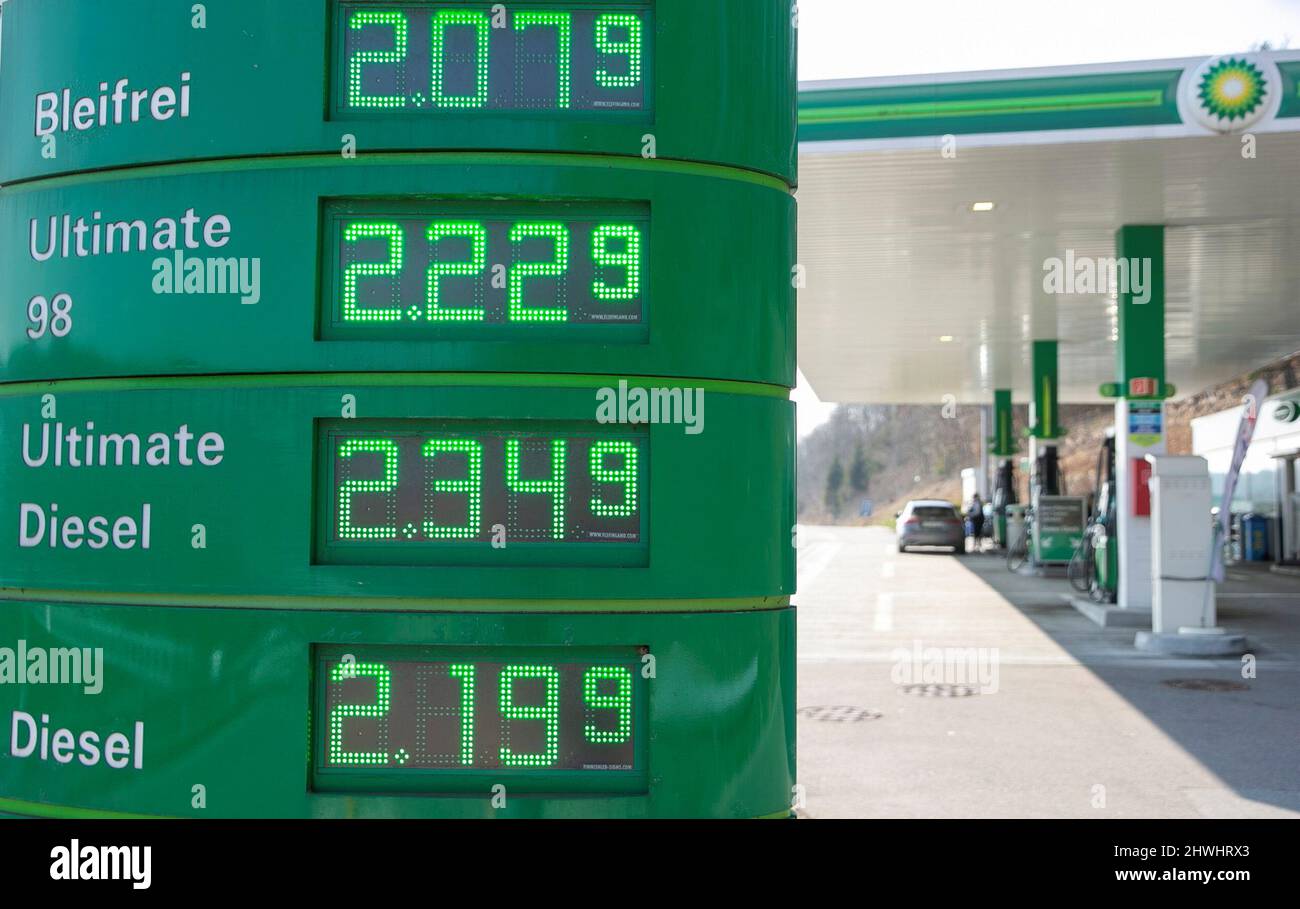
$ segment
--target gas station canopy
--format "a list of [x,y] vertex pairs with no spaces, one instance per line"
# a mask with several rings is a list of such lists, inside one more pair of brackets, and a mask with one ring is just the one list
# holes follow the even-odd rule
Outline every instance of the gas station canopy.
[[[994,388],[1028,388],[1030,344],[1036,339],[1059,339],[1061,400],[1100,402],[1099,385],[1115,379],[1116,300],[1112,291],[1074,283],[1069,294],[1044,291],[1045,264],[1057,258],[1065,269],[1115,257],[1115,230],[1126,224],[1164,224],[1166,229],[1166,350],[1169,381],[1188,394],[1300,349],[1300,185],[1294,168],[1300,159],[1300,52],[1278,52],[1131,64],[802,84],[800,98],[799,260],[807,277],[799,296],[799,361],[806,378],[822,400],[895,403],[986,402]],[[1216,116],[1202,86],[1235,67],[1257,77],[1260,97],[1253,110]]]

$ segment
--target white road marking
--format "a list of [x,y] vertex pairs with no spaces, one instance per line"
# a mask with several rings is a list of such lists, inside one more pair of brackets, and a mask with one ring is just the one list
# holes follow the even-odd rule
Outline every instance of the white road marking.
[[805,591],[832,562],[843,548],[843,544],[839,542],[818,541],[802,547],[797,554],[797,585],[801,591]]

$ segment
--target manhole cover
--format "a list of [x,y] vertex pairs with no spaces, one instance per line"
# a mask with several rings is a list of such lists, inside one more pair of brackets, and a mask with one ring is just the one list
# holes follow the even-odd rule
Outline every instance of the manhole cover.
[[1170,687],[1182,690],[1213,692],[1234,692],[1250,690],[1250,686],[1242,682],[1216,679],[1166,679],[1163,684]]
[[902,693],[922,697],[947,698],[962,698],[976,695],[980,692],[977,686],[957,684],[930,683],[932,684],[912,684],[900,686],[898,690]]
[[799,708],[798,716],[805,719],[821,722],[852,723],[879,718],[883,715],[880,711],[869,708],[853,706],[840,705],[836,706],[815,706]]

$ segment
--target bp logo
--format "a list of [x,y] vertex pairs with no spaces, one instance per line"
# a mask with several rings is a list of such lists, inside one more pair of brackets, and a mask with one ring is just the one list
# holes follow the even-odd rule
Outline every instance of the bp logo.
[[1180,93],[1180,107],[1196,122],[1210,130],[1223,133],[1244,131],[1274,114],[1280,100],[1280,78],[1275,64],[1256,55],[1244,54],[1212,58],[1184,75]]

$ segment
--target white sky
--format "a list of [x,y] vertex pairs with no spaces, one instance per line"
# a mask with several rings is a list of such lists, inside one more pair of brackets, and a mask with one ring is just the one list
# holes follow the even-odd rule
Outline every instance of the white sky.
[[872,2],[868,0],[799,0],[800,78],[804,80],[970,71],[1201,56],[1246,50],[1261,41],[1300,47],[1300,0],[1002,0],[912,0],[908,2]]
[[[799,0],[800,80],[809,80],[1007,69],[1203,56],[1246,50],[1265,40],[1277,47],[1300,48],[1300,0],[994,0],[905,0],[901,2],[873,2],[869,0]],[[820,403],[800,373],[794,397],[799,409],[798,434],[801,438],[826,420],[834,406]]]

